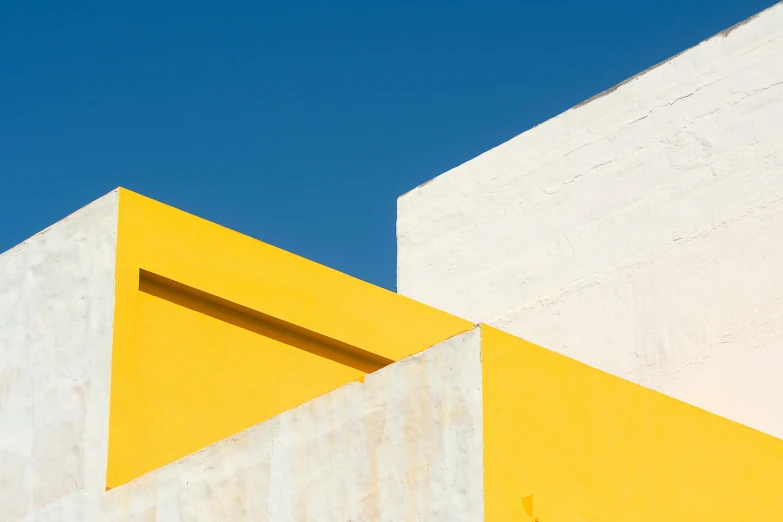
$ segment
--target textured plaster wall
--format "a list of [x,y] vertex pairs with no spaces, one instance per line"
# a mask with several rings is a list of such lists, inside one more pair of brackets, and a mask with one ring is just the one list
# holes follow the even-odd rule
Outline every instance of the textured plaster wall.
[[105,484],[116,235],[117,195],[114,191],[0,256],[0,520],[7,522],[57,521],[61,520],[86,521],[97,520]]
[[349,384],[108,492],[103,507],[105,520],[144,522],[226,521],[327,522],[417,521],[454,522],[483,520],[484,497],[480,331],[476,329],[445,341],[429,349],[366,376],[365,381]]
[[783,437],[783,416],[777,407],[783,388],[783,269],[783,6],[779,4],[752,19],[515,138],[401,197],[398,204],[398,291],[406,295],[476,322],[482,321],[585,362],[770,433]]

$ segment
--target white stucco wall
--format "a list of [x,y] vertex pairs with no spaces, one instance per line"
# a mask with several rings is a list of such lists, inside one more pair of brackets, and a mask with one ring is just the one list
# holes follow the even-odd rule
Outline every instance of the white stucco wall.
[[112,192],[0,256],[0,520],[7,522],[57,521],[62,520],[84,521],[97,520],[105,486],[117,215],[117,192]]
[[783,379],[783,253],[783,8],[780,4],[603,94],[552,119],[401,197],[398,203],[398,292],[477,322],[482,321],[615,374],[619,375],[783,438]]
[[457,336],[367,376],[363,382],[349,384],[106,493],[104,520],[144,522],[226,521],[323,522],[425,521],[436,522],[483,522],[483,459],[480,333],[478,329]]

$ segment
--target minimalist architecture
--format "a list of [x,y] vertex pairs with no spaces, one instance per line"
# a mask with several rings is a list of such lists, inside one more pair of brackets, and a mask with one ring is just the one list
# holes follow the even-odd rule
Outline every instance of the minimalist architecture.
[[11,522],[184,522],[209,521],[276,522],[692,522],[783,521],[783,383],[783,134],[783,5],[778,5],[400,197],[398,212],[398,290],[395,294],[127,190],[115,190],[0,256],[0,520]]

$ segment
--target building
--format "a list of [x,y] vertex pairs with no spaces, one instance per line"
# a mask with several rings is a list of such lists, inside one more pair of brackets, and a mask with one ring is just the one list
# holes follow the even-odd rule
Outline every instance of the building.
[[119,188],[0,256],[0,519],[11,521],[470,521],[609,522],[783,520],[783,420],[778,412],[780,344],[781,240],[775,232],[783,220],[783,130],[783,7],[777,6],[401,197],[399,204],[399,293],[394,294],[126,190]]
[[779,313],[783,295],[783,236],[776,231],[783,229],[783,32],[783,7],[778,4],[437,178],[400,198],[398,205],[398,292],[475,322],[482,321],[597,367],[782,438],[783,416],[778,403],[783,391],[783,316]]

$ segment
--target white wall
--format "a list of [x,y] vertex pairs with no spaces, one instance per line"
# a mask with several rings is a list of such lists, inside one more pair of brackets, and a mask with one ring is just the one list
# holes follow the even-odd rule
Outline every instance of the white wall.
[[484,498],[480,329],[474,329],[366,376],[364,383],[351,383],[106,493],[103,520],[144,522],[227,521],[321,522],[420,521],[443,522],[482,522]]
[[95,520],[105,486],[107,444],[117,218],[117,192],[112,192],[0,256],[0,520],[7,522],[26,521]]
[[515,138],[401,197],[398,203],[398,291],[403,294],[474,321],[482,321],[615,374],[619,375],[783,438],[783,344],[783,6],[779,4],[756,17]]

